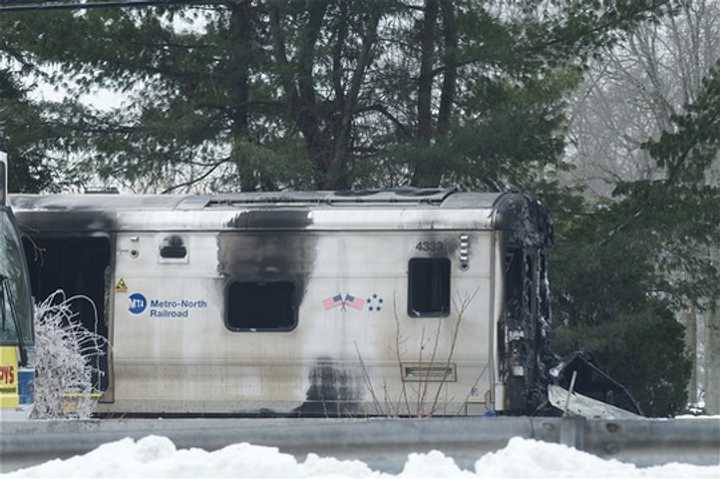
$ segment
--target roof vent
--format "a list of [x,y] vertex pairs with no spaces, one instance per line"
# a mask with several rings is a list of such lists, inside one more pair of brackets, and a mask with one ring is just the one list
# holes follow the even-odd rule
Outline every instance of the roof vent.
[[117,187],[88,187],[84,189],[84,194],[112,194],[116,195],[120,193]]

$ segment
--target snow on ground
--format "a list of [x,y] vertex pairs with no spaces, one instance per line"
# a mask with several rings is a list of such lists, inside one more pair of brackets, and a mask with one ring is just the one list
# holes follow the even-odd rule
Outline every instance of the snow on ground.
[[202,477],[233,478],[311,478],[316,479],[367,478],[382,479],[441,478],[446,479],[497,478],[538,479],[587,478],[704,479],[720,479],[720,465],[703,467],[683,464],[673,464],[643,469],[613,460],[607,460],[561,445],[514,437],[504,449],[483,456],[475,463],[475,472],[460,470],[452,459],[437,451],[426,454],[410,454],[403,471],[397,476],[375,472],[361,461],[345,461],[311,455],[303,462],[299,462],[291,455],[280,453],[276,448],[256,446],[245,443],[233,445],[211,453],[200,449],[179,449],[166,437],[149,436],[137,441],[128,438],[103,445],[87,454],[62,461],[56,460],[5,475],[2,479],[29,478],[197,478]]
[[720,420],[720,415],[679,415],[674,417],[674,419],[705,419]]

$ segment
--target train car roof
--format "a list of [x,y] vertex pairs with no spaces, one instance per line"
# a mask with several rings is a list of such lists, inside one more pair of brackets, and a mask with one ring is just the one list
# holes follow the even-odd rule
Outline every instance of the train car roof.
[[542,230],[549,229],[549,216],[543,205],[531,197],[520,193],[491,193],[461,192],[453,189],[401,188],[389,190],[281,192],[261,192],[208,195],[129,195],[107,194],[57,195],[10,195],[10,202],[17,215],[19,224],[27,231],[40,233],[139,230],[307,229],[390,229],[446,230],[469,229],[502,229],[533,225]]
[[453,189],[421,188],[400,188],[384,190],[321,191],[291,191],[234,193],[210,195],[131,195],[109,194],[33,195],[16,194],[11,196],[11,203],[15,209],[24,209],[69,210],[73,209],[92,210],[194,210],[213,208],[228,208],[286,206],[316,206],[314,207],[349,205],[419,207],[432,205],[442,207],[491,208],[501,193],[477,193],[459,192]]

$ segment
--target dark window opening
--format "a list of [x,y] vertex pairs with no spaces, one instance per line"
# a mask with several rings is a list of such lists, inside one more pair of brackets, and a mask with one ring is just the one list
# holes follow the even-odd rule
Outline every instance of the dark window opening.
[[518,315],[520,311],[514,311],[521,307],[523,299],[523,255],[521,250],[513,249],[508,251],[505,258],[505,302],[509,313],[513,315]]
[[229,286],[227,294],[227,312],[226,323],[228,328],[234,331],[288,331],[294,329],[297,323],[295,296],[295,285],[291,282],[234,282]]
[[[111,246],[108,238],[84,238],[80,237],[60,238],[41,238],[25,239],[24,244],[30,272],[32,294],[37,302],[41,302],[60,288],[67,298],[80,295],[89,297],[97,309],[97,318],[94,307],[88,301],[80,300],[73,302],[72,309],[76,315],[70,320],[80,324],[86,329],[108,338],[108,328],[106,316],[106,301],[110,283]],[[107,389],[109,380],[107,354],[107,344],[103,344],[104,356],[93,358],[93,366],[104,374],[93,373],[93,386],[102,392]]]
[[448,316],[450,309],[450,276],[451,264],[449,258],[411,258],[409,264],[409,277],[408,314],[415,317],[426,316]]
[[187,255],[187,249],[183,243],[183,239],[178,236],[171,236],[164,239],[162,245],[160,249],[160,254],[162,258],[171,259],[184,259]]

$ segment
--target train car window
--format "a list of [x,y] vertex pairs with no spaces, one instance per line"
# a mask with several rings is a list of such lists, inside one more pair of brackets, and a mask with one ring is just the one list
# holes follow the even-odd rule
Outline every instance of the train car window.
[[227,291],[227,305],[226,326],[233,331],[289,331],[295,328],[297,321],[295,302],[295,285],[291,282],[232,282]]
[[160,254],[161,258],[175,260],[187,258],[187,249],[184,244],[183,239],[179,236],[174,235],[164,238],[160,247]]
[[451,264],[449,258],[412,258],[409,262],[408,314],[415,317],[432,316],[448,316],[450,309],[450,278]]

